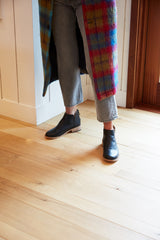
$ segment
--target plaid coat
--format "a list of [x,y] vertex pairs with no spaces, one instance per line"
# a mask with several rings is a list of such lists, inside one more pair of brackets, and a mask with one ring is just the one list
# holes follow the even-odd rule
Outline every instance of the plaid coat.
[[[105,99],[107,97],[115,94],[116,92],[118,80],[118,67],[117,40],[117,17],[116,0],[82,0],[82,5],[85,28],[89,50],[90,57],[96,93],[99,100]],[[41,37],[41,43],[43,64],[44,76],[44,83],[43,96],[45,96],[48,85],[52,82],[58,79],[57,60],[56,50],[51,29],[52,18],[53,14],[53,4],[54,0],[39,0],[40,27]],[[79,50],[79,65],[81,74],[87,73],[86,66],[84,50],[82,37],[77,22],[76,27],[77,38]]]

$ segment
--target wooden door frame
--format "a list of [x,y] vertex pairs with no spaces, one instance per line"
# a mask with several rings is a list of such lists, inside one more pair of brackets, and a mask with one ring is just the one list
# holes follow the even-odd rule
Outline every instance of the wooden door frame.
[[146,45],[147,35],[147,30],[148,8],[148,0],[132,0],[131,11],[131,16],[130,35],[129,54],[128,71],[127,92],[127,98],[126,107],[130,108],[134,107],[140,103],[142,103],[143,91],[143,80],[145,64]]

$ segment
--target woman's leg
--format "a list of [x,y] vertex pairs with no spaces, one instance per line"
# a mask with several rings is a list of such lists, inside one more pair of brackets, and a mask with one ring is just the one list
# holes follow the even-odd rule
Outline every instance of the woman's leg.
[[83,16],[82,6],[79,6],[77,9],[76,13],[78,22],[83,39],[85,53],[87,70],[91,79],[92,86],[95,100],[97,116],[98,121],[103,122],[104,124],[104,128],[107,129],[111,129],[113,128],[112,121],[118,117],[118,114],[116,101],[115,96],[111,96],[103,100],[98,100],[97,97],[94,86],[94,82],[92,72],[89,53],[87,40],[85,30]]
[[91,65],[88,46],[85,30],[82,6],[78,6],[76,13],[79,25],[83,40],[85,53],[86,63],[87,69],[91,79],[95,99],[97,115],[97,119],[101,122],[103,122],[104,127],[103,132],[103,155],[107,162],[113,162],[117,160],[119,153],[115,137],[115,129],[113,125],[112,121],[118,117],[117,107],[116,103],[115,96],[111,96],[103,100],[98,100],[94,86],[94,80],[93,78]]
[[53,20],[52,29],[57,53],[58,71],[59,79],[63,97],[65,108],[66,106],[66,112],[72,114],[76,110],[76,106],[83,101],[83,97],[81,84],[79,64],[78,45],[76,35],[76,16],[75,11],[72,6],[66,4],[61,1],[55,0],[53,8]]
[[66,111],[63,117],[56,127],[51,129],[44,135],[48,138],[55,138],[67,133],[68,132],[74,132],[80,130],[80,121],[79,112],[77,109],[77,105],[83,101],[80,73],[79,64],[79,58],[78,45],[76,35],[76,18],[75,9],[69,4],[64,1],[60,0],[55,0],[53,7],[53,21],[52,28],[57,54],[58,71],[59,79],[63,97],[65,108],[66,106]]

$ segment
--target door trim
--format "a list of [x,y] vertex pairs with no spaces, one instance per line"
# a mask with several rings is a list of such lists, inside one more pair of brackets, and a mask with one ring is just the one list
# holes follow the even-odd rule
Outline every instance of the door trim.
[[126,105],[128,108],[132,108],[141,103],[142,103],[143,91],[143,80],[145,64],[146,45],[147,35],[147,30],[148,8],[148,0],[132,0],[131,11],[131,18],[130,33],[129,54],[128,71],[127,92],[127,98]]

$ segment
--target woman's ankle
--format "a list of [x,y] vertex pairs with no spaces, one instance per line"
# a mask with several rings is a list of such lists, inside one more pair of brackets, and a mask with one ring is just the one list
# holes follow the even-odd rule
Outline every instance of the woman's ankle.
[[70,107],[65,107],[67,115],[68,114],[74,115],[77,110],[77,105]]
[[113,122],[111,120],[110,122],[106,122],[102,123],[104,124],[104,129],[109,130],[113,130]]

